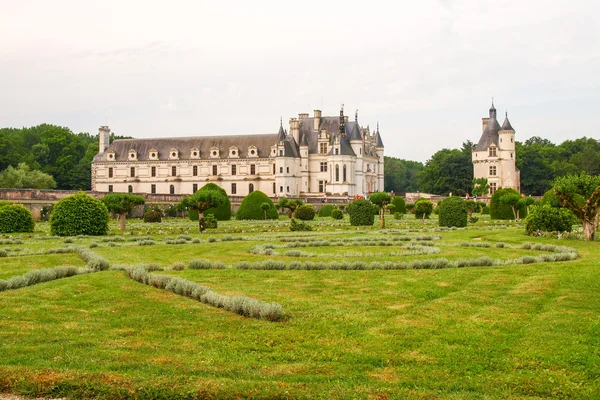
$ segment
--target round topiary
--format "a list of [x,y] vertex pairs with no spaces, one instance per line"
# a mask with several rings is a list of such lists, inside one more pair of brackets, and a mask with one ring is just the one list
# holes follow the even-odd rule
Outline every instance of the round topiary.
[[446,199],[439,203],[439,226],[446,227],[466,227],[468,220],[468,214],[465,202],[462,198],[455,196]]
[[553,188],[545,192],[541,201],[542,204],[547,204],[551,206],[551,207],[560,208],[561,206],[559,198],[556,195]]
[[571,232],[573,224],[577,223],[577,218],[573,213],[573,212],[565,208],[560,208],[554,207],[549,204],[544,204],[542,205],[533,207],[531,212],[526,219],[526,230],[527,234],[532,234],[539,231],[546,232]]
[[[205,185],[200,189],[205,189],[216,190],[220,192],[226,197],[226,201],[222,206],[207,209],[204,213],[206,215],[213,214],[216,219],[220,221],[227,221],[231,220],[232,213],[231,210],[231,204],[228,196],[225,190],[213,183],[209,183]],[[194,221],[198,221],[197,215]]]
[[316,212],[313,206],[309,204],[304,204],[296,209],[295,213],[295,217],[301,220],[307,221],[310,220],[314,220],[314,218],[316,214]]
[[162,222],[162,216],[161,212],[154,210],[149,210],[144,213],[144,222],[151,223],[158,223]]
[[331,216],[332,211],[335,209],[335,206],[330,204],[328,204],[320,207],[318,211],[318,216],[321,217],[327,217]]
[[344,218],[343,211],[339,209],[333,209],[331,213],[331,216],[333,219],[340,220]]
[[33,232],[34,228],[34,220],[31,212],[22,205],[5,203],[0,206],[0,233],[30,232]]
[[354,226],[368,226],[374,224],[374,206],[370,201],[362,199],[352,201],[348,207],[348,213],[350,217],[350,224]]
[[[514,220],[515,218],[513,211],[510,205],[505,203],[500,200],[503,196],[508,195],[516,195],[520,196],[519,192],[515,190],[510,188],[504,189],[501,188],[496,190],[491,198],[490,205],[490,215],[491,219],[510,220]],[[525,218],[527,214],[527,206],[523,203],[518,209],[520,218]]]
[[405,214],[407,213],[406,203],[404,199],[400,196],[395,196],[392,200],[391,204],[395,205],[393,211]]
[[278,219],[279,217],[277,210],[268,196],[264,193],[260,191],[255,191],[244,197],[235,216],[237,220],[265,220],[265,213],[261,208],[261,204],[266,202],[272,207],[267,210],[267,219]]
[[108,232],[109,215],[108,211],[103,202],[84,193],[80,192],[60,200],[53,208],[50,218],[51,231],[51,235],[64,236],[88,235],[93,236],[104,235]]

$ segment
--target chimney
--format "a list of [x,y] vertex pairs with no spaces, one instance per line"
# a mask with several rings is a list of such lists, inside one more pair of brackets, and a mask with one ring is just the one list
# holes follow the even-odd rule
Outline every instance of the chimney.
[[110,143],[110,130],[108,126],[101,126],[99,129],[99,153],[103,154],[105,150],[109,147]]
[[290,134],[293,136],[296,143],[299,143],[299,120],[295,118],[291,118],[290,121]]
[[319,131],[321,115],[321,110],[314,110],[314,131]]
[[298,120],[302,120],[303,119],[308,118],[309,114],[307,113],[302,113],[298,114]]
[[490,118],[489,118],[485,117],[487,118],[482,118],[482,132],[486,130],[485,129],[487,125]]

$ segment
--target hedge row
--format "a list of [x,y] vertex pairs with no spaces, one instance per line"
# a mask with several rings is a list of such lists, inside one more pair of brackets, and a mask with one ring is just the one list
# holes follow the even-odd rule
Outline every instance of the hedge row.
[[208,305],[226,310],[243,316],[270,321],[280,321],[283,317],[283,313],[282,306],[277,303],[269,303],[243,296],[225,296],[217,293],[205,286],[181,278],[162,275],[150,274],[146,268],[142,267],[132,268],[126,270],[127,275],[132,279],[138,282],[161,289],[196,300]]
[[0,280],[0,292],[2,291],[22,288],[40,283],[69,277],[84,274],[95,272],[95,271],[89,268],[79,268],[72,266],[57,266],[59,267],[32,270],[22,275],[12,277],[6,280]]

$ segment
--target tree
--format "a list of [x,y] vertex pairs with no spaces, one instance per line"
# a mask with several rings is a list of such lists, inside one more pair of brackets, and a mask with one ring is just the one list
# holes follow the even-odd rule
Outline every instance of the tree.
[[413,192],[420,190],[417,179],[417,175],[423,168],[423,164],[419,162],[406,160],[385,156],[384,159],[384,168],[386,172],[384,178],[384,190],[387,192],[394,192],[398,193]]
[[435,153],[426,163],[419,176],[419,183],[423,192],[442,195],[446,195],[451,192],[457,195],[464,195],[470,191],[473,178],[473,166],[471,157],[472,149],[472,142],[466,141],[461,149],[443,149]]
[[213,207],[218,207],[226,203],[227,198],[221,192],[210,187],[205,186],[197,191],[193,195],[184,197],[179,204],[184,207],[198,212],[199,230],[201,234],[205,229],[205,221],[204,212]]
[[264,219],[267,220],[267,211],[271,208],[271,204],[267,203],[268,202],[263,202],[262,204],[261,202],[260,208],[263,210],[264,214]]
[[598,226],[598,215],[600,203],[600,176],[591,176],[584,172],[579,175],[572,175],[556,178],[553,183],[555,194],[559,199],[562,206],[572,211],[579,220],[583,223],[584,235],[586,240],[593,240]]
[[512,210],[514,217],[516,223],[519,219],[519,208],[524,205],[524,201],[521,196],[515,193],[508,193],[500,197],[499,201],[503,204],[509,206]]
[[467,216],[470,221],[471,218],[473,213],[477,211],[478,207],[477,203],[473,200],[466,200],[464,203],[465,206],[467,211]]
[[53,189],[56,187],[56,183],[52,176],[37,170],[31,170],[27,164],[23,163],[19,163],[16,169],[9,165],[4,171],[0,172],[0,188],[22,188],[45,189]]
[[291,218],[295,218],[295,213],[298,208],[303,205],[303,201],[299,199],[296,199],[290,200],[286,198],[281,198],[277,204],[277,208],[284,209],[286,208],[290,210],[290,214]]
[[371,202],[379,208],[379,212],[381,221],[381,229],[385,229],[385,206],[391,202],[391,195],[387,193],[383,192],[377,192],[371,194],[369,198]]
[[415,202],[415,217],[418,218],[422,218],[422,224],[424,224],[424,220],[429,217],[429,215],[433,212],[434,206],[433,202],[429,200],[425,199],[420,199]]
[[119,215],[120,221],[120,230],[124,231],[126,228],[126,216],[136,206],[145,204],[145,200],[142,196],[125,193],[111,193],[104,196],[102,200],[107,207],[108,211]]
[[472,194],[477,197],[481,198],[486,196],[489,192],[490,186],[488,182],[487,178],[474,178],[472,182]]

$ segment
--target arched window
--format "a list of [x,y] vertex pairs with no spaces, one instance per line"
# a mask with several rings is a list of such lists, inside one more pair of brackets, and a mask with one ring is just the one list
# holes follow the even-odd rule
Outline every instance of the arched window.
[[128,187],[128,191],[129,193],[133,193],[133,189],[132,185],[129,185]]
[[251,182],[249,185],[249,193],[252,193],[254,190],[254,186]]
[[347,170],[346,165],[343,165],[343,181],[347,181]]
[[339,169],[339,165],[336,164],[335,169],[335,181],[338,182],[339,182],[340,175],[339,172],[340,172]]
[[174,185],[170,185],[170,194],[175,194],[175,189]]

